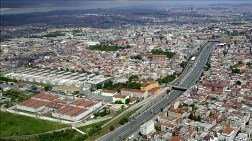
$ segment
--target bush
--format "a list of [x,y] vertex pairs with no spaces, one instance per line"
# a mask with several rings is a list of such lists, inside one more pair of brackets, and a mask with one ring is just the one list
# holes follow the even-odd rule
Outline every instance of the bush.
[[237,80],[239,81],[236,81],[237,86],[238,85],[241,85],[241,81]]
[[122,104],[124,103],[120,100],[117,100],[116,102],[115,100],[115,104]]
[[124,118],[120,119],[119,124],[123,125],[123,124],[128,122],[130,120],[126,117],[122,117]]
[[151,50],[151,53],[155,55],[167,55],[168,58],[172,58],[176,53],[175,52],[165,51],[164,51],[160,49],[155,49]]
[[114,126],[110,126],[110,131],[114,131]]
[[130,103],[130,99],[129,98],[125,100],[125,104],[129,104]]
[[138,60],[143,60],[141,56],[139,55],[135,55],[137,56],[132,56],[129,58],[133,59]]
[[173,81],[176,77],[175,75],[167,75],[166,77],[159,79],[158,80],[159,83],[168,83]]
[[136,75],[132,75],[129,77],[129,81],[135,80],[139,80],[139,77]]
[[186,66],[188,62],[186,61],[182,61],[184,62],[180,63],[180,67],[182,67],[184,69]]
[[50,85],[46,85],[45,87],[44,85],[44,90],[47,91],[51,90],[52,88],[52,86]]
[[16,79],[12,79],[2,76],[0,76],[0,80],[2,81],[11,82],[17,82],[17,80]]

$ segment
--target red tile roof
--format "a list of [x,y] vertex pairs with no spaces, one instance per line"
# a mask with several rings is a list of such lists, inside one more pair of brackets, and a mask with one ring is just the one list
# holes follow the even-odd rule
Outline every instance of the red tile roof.
[[121,91],[129,92],[136,93],[142,93],[142,94],[146,92],[147,91],[135,89],[124,88],[123,87]]
[[207,86],[212,87],[224,89],[223,88],[227,86],[221,84],[210,82],[206,82],[202,83],[203,86]]
[[184,139],[180,138],[182,137],[176,136],[172,136],[170,140],[171,141],[184,141]]
[[223,134],[227,134],[228,135],[232,133],[233,129],[234,128],[227,127],[225,128],[224,128],[222,132]]

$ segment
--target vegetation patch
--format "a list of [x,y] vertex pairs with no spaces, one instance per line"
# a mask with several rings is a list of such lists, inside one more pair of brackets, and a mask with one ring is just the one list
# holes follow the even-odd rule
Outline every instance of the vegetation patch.
[[2,76],[0,76],[0,80],[2,81],[11,82],[18,82],[16,81],[18,80],[9,78]]
[[129,57],[132,59],[139,60],[143,60],[141,56],[140,55],[137,55]]
[[[142,83],[133,81],[128,81],[125,83],[119,83],[113,84],[113,82],[111,81],[109,81],[103,84],[98,84],[96,88],[99,89],[103,89],[112,90],[114,89],[118,91],[119,92],[120,92],[122,88],[138,89],[140,89],[140,88],[142,85]],[[132,79],[134,79],[133,77]]]
[[159,84],[164,83],[169,83],[176,79],[176,75],[174,74],[173,75],[169,75],[165,76],[167,77],[161,78],[157,80]]
[[107,119],[109,120],[106,120],[92,124],[85,126],[84,126],[80,128],[79,129],[86,133],[88,134],[86,135],[90,136],[88,137],[93,136],[98,133],[102,130],[102,125],[103,125],[109,121],[110,120],[112,119]]
[[252,69],[252,62],[248,62],[246,65],[251,69]]
[[122,49],[127,49],[131,47],[129,45],[125,46],[111,45],[94,45],[87,48],[91,50],[106,51],[116,51],[121,49],[124,50]]
[[14,102],[22,102],[22,101],[30,99],[30,98],[36,94],[32,93],[31,93],[24,91],[12,89],[8,90],[3,92],[3,96],[10,98],[11,98],[11,101]]
[[182,63],[180,63],[180,67],[182,67],[184,69],[188,63],[188,61],[182,61]]
[[58,31],[54,31],[56,32],[51,32],[45,35],[32,35],[27,38],[39,38],[48,37],[52,37],[65,36],[65,33]]
[[177,53],[168,51],[164,51],[161,49],[152,49],[151,52],[152,54],[157,55],[167,55],[168,58],[171,58]]
[[107,134],[113,130],[114,130],[120,126],[122,124],[118,123],[122,120],[127,121],[125,120],[134,113],[140,108],[142,108],[141,107],[137,108],[124,114],[125,115],[121,115],[123,116],[114,120],[109,124],[107,125],[98,132],[92,136],[91,136],[86,140],[90,141],[93,141],[106,134]]

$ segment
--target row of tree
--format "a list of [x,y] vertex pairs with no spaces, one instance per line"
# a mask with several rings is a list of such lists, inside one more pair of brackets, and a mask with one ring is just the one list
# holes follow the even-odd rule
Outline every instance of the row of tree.
[[24,91],[12,89],[6,91],[4,91],[3,94],[5,97],[11,98],[11,101],[15,102],[19,102],[29,99],[29,98],[34,95],[32,95]]
[[2,81],[11,82],[18,82],[16,81],[18,80],[9,78],[2,76],[0,76],[0,80]]
[[99,89],[105,89],[110,90],[114,89],[118,91],[116,92],[121,92],[121,89],[124,88],[136,89],[140,89],[140,88],[142,85],[142,83],[133,81],[128,81],[125,83],[119,83],[113,84],[113,82],[112,81],[108,81],[103,84],[97,84],[96,88]]

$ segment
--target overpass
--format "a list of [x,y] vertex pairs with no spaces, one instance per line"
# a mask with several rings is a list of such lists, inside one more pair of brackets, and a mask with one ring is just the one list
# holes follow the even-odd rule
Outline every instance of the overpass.
[[181,86],[169,85],[168,86],[175,90],[186,91],[188,88],[189,90],[189,88]]

